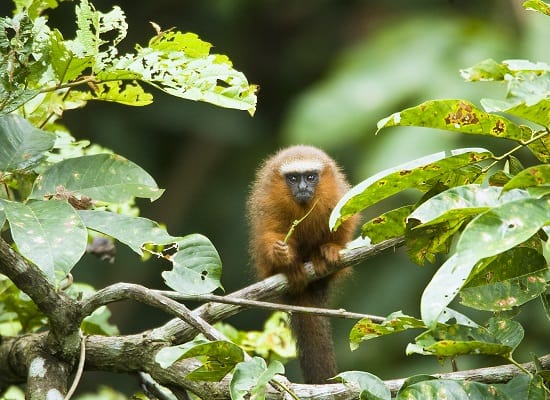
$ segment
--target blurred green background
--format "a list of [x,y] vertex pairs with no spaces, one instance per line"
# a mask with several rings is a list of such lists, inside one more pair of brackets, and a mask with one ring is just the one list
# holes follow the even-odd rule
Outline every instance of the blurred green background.
[[[140,202],[142,215],[165,224],[173,236],[198,232],[210,237],[224,261],[223,283],[227,292],[246,286],[254,280],[247,258],[247,227],[244,212],[245,199],[258,162],[274,151],[287,144],[306,143],[320,146],[340,162],[353,185],[383,169],[436,151],[469,146],[486,146],[498,154],[506,148],[500,143],[431,130],[396,128],[376,134],[376,121],[404,108],[435,98],[466,98],[478,103],[480,98],[503,96],[504,87],[487,83],[464,83],[458,71],[486,58],[502,59],[523,58],[549,62],[550,19],[522,9],[520,0],[390,0],[386,1],[332,0],[194,0],[118,1],[94,0],[96,8],[106,12],[116,3],[127,13],[130,34],[122,44],[122,52],[131,51],[135,43],[145,44],[155,33],[148,21],[154,21],[164,29],[175,27],[181,31],[191,31],[215,45],[213,51],[228,55],[237,69],[243,71],[250,81],[260,85],[257,111],[253,119],[245,112],[217,108],[208,104],[183,101],[154,90],[155,102],[146,108],[132,108],[115,104],[90,103],[85,109],[67,112],[63,121],[78,139],[87,139],[111,149],[144,167],[167,192],[155,203]],[[418,317],[420,296],[435,267],[412,265],[401,250],[391,254],[382,255],[356,268],[355,275],[336,297],[335,305],[352,311],[382,315],[398,310]],[[340,370],[366,370],[386,379],[421,373],[449,371],[449,365],[440,366],[435,360],[418,356],[406,357],[403,349],[412,336],[406,334],[372,341],[351,353],[346,338],[354,322],[336,319],[333,323]],[[119,245],[116,264],[110,265],[87,255],[74,270],[75,280],[90,282],[98,288],[119,281],[134,282],[157,288],[165,288],[159,273],[169,265],[152,260],[142,264],[134,255]],[[113,319],[126,334],[158,325],[168,319],[166,315],[130,302],[112,305]],[[74,31],[74,4],[69,1],[50,13],[50,21],[69,39]],[[129,394],[136,388],[131,378],[87,372],[82,389],[91,389],[102,379]],[[261,329],[266,313],[248,310],[228,321],[240,329]],[[548,326],[527,325],[530,318],[543,319],[541,305],[536,302],[521,320],[534,340],[548,334]],[[520,347],[520,354],[543,353],[542,341],[530,340]],[[402,196],[364,214],[365,220],[404,201]],[[290,379],[300,380],[295,361],[287,366]],[[1,15],[9,15],[12,1],[1,0]],[[461,368],[478,365],[479,359],[458,360]]]

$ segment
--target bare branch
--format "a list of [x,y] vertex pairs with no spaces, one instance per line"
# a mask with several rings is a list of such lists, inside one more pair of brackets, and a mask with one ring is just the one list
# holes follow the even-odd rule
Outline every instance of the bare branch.
[[[288,288],[288,283],[285,274],[277,274],[228,295],[224,298],[242,298],[252,300],[271,300],[276,298],[285,293]],[[404,243],[404,237],[392,239],[370,246],[353,249],[349,249],[342,251],[342,259],[340,263],[330,266],[327,274],[333,273],[340,269],[357,264],[375,256],[389,249],[394,249],[400,246]],[[169,340],[178,343],[183,343],[191,339],[196,333],[193,329],[178,319],[174,319],[162,326],[153,330],[149,335],[156,340]],[[213,323],[238,313],[246,307],[241,305],[208,303],[201,306],[193,310],[193,314],[198,316],[208,322]],[[324,277],[312,275],[307,277],[312,281]],[[305,268],[309,271],[314,270],[306,265]]]
[[179,301],[192,300],[190,301],[208,302],[238,305],[248,308],[256,308],[277,311],[284,311],[292,313],[306,313],[328,317],[352,319],[356,320],[368,318],[377,323],[383,322],[386,318],[378,316],[352,312],[349,312],[344,309],[331,309],[311,307],[298,306],[262,301],[239,298],[231,296],[222,296],[209,294],[196,296],[186,295],[173,291],[154,290],[154,292],[172,299]]
[[141,285],[126,283],[117,283],[98,291],[82,301],[82,315],[89,315],[100,306],[124,299],[132,299],[151,306],[160,309],[184,322],[198,332],[203,333],[209,340],[225,340],[227,339],[199,316],[195,315],[184,305],[176,301],[159,294]]

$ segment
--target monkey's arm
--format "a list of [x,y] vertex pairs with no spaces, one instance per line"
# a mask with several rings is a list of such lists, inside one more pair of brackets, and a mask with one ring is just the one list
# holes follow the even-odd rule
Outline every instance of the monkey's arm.
[[284,240],[286,235],[274,232],[267,232],[262,235],[259,242],[261,244],[257,254],[260,256],[257,261],[257,267],[260,276],[264,278],[279,273],[283,273],[287,276],[290,285],[291,291],[301,291],[307,284],[307,275],[302,263],[297,256],[296,245],[292,238],[285,243]]

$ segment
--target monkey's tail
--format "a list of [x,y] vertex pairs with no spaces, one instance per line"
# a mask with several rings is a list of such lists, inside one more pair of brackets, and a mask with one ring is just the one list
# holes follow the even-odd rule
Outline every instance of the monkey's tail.
[[[295,313],[291,315],[291,327],[296,337],[299,357],[300,365],[305,382],[309,384],[317,384],[327,383],[327,379],[333,377],[337,374],[337,369],[330,322],[328,318],[316,315],[299,313]],[[290,299],[293,304],[302,306],[313,307],[325,307],[328,302],[328,291],[329,279],[326,278],[310,283],[302,293],[292,295]]]

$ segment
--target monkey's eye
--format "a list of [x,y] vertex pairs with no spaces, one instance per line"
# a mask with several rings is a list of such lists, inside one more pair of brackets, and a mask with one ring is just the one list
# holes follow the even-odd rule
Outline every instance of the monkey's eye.
[[311,173],[306,175],[306,180],[310,183],[315,183],[317,182],[319,177],[317,173]]
[[299,179],[297,175],[295,174],[289,174],[285,176],[287,177],[286,178],[287,182],[289,185],[293,185],[297,183]]

